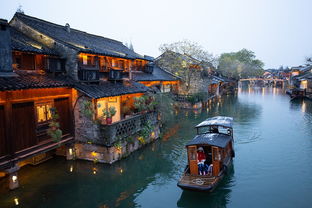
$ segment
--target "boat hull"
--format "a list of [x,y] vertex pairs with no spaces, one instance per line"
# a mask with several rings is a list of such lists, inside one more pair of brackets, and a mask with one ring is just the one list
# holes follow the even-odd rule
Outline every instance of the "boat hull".
[[210,176],[202,175],[204,176],[196,175],[196,176],[184,173],[183,175],[177,184],[177,186],[184,190],[194,191],[205,192],[212,192],[223,178],[232,164],[232,159],[230,159],[218,176]]

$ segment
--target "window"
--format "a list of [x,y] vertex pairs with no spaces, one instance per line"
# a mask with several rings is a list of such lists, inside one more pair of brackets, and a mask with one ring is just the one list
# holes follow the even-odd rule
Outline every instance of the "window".
[[36,106],[37,118],[37,122],[39,123],[46,122],[52,119],[51,111],[50,110],[52,107],[52,103],[40,103],[42,104],[37,104]]
[[83,54],[82,59],[83,65],[87,65],[88,63],[88,56],[84,55]]
[[167,92],[171,92],[171,85],[163,85],[163,87],[162,92],[167,93]]

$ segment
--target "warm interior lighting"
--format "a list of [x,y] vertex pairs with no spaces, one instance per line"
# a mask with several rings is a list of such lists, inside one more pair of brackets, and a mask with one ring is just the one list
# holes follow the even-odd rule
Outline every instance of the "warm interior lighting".
[[70,156],[73,155],[73,151],[72,148],[69,148],[69,154]]
[[121,167],[120,172],[121,173],[123,173],[123,169]]
[[18,198],[14,198],[14,202],[17,207],[19,205],[19,201]]
[[302,80],[300,86],[301,89],[307,89],[308,85],[308,81],[306,80]]
[[98,154],[94,151],[90,154],[94,157],[98,156],[96,155]]
[[15,183],[17,180],[17,176],[15,175],[13,175],[12,178],[13,183]]
[[151,137],[154,138],[155,137],[155,133],[154,130],[151,134]]
[[70,168],[70,172],[73,172],[73,165],[71,165]]
[[88,63],[88,56],[86,55],[82,55],[82,57],[83,65],[87,65]]

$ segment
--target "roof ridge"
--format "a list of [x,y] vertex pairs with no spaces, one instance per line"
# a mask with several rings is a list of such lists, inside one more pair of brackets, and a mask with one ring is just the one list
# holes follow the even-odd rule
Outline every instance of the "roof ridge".
[[[65,26],[51,22],[35,17],[27,15],[22,13],[16,12],[14,16],[20,16],[31,19],[42,22],[48,24],[63,28],[65,27]],[[93,34],[80,30],[73,28],[70,29],[76,32],[83,33],[88,35],[102,38],[115,42],[121,43],[122,45],[124,44],[120,41],[113,39],[98,35]]]
[[164,69],[158,65],[156,64],[157,67],[166,73],[167,73],[179,79],[181,79],[181,77],[180,77],[165,69]]

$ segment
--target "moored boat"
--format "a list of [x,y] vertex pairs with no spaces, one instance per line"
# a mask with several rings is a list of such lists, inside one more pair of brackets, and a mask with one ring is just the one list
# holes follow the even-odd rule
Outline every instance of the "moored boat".
[[182,176],[177,185],[181,188],[186,190],[201,191],[212,191],[222,179],[226,173],[228,167],[232,164],[232,160],[235,155],[234,151],[233,126],[233,118],[221,116],[217,116],[215,117],[209,118],[196,126],[197,131],[197,135],[190,141],[186,145],[188,159],[188,163]]

